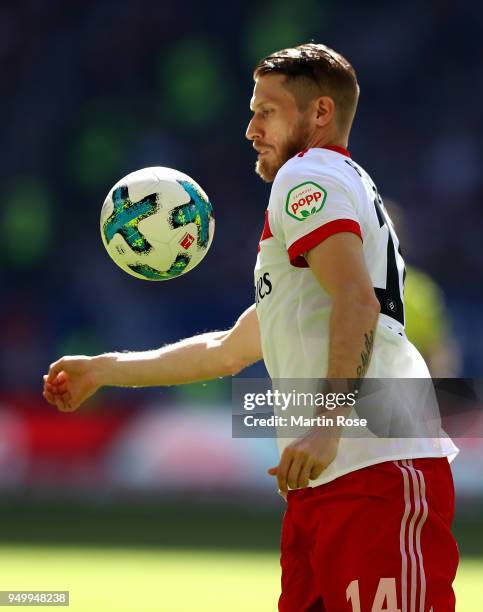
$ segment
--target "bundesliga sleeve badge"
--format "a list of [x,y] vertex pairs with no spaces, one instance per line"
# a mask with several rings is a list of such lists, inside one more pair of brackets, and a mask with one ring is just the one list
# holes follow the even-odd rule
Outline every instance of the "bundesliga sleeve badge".
[[286,199],[285,212],[291,217],[299,221],[302,221],[319,212],[324,206],[327,196],[327,191],[322,187],[316,183],[311,181],[307,181],[296,186],[289,191]]

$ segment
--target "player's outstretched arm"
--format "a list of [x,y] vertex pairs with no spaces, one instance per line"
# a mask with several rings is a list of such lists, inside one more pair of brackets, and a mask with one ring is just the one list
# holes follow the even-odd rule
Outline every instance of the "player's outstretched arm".
[[262,358],[258,321],[254,304],[241,315],[232,329],[202,334],[159,349],[144,352],[110,353],[91,357],[85,356],[66,356],[51,364],[48,374],[44,376],[44,389],[43,394],[47,401],[62,411],[74,411],[102,386],[140,387],[173,385],[207,380],[234,374]]

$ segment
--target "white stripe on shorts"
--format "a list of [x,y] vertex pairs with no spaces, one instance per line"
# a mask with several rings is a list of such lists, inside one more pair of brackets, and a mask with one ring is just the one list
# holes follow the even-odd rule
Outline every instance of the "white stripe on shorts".
[[[400,534],[401,570],[401,584],[402,612],[424,612],[426,585],[423,557],[421,547],[421,531],[428,514],[428,507],[426,497],[426,488],[424,476],[421,470],[415,469],[411,459],[394,462],[401,472],[403,477],[405,508],[401,521]],[[418,596],[418,574],[420,584],[419,599]],[[411,498],[415,506],[411,509]],[[408,585],[408,568],[410,572]],[[408,589],[410,598],[408,603]]]

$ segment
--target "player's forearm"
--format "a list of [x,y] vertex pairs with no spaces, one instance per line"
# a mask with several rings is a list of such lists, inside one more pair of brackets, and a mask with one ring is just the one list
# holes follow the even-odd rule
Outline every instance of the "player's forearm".
[[233,361],[223,346],[223,340],[229,332],[212,332],[190,338],[159,349],[142,352],[112,353],[98,356],[94,358],[97,379],[100,386],[117,386],[136,387],[159,386],[180,384],[201,381],[234,374],[242,366]]
[[369,295],[352,295],[348,294],[333,301],[330,324],[329,361],[327,378],[360,378],[364,377],[368,369],[372,353],[380,307],[376,298]]

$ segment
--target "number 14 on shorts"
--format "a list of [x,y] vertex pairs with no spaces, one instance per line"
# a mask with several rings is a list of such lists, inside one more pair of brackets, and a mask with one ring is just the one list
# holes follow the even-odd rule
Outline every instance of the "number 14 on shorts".
[[[374,598],[370,612],[401,612],[401,610],[398,606],[397,601],[396,578],[380,578],[378,586]],[[351,603],[352,607],[352,612],[369,612],[361,609],[359,584],[359,580],[355,579],[349,584],[346,590],[346,595],[347,601]]]
[[[398,606],[397,599],[396,578],[380,578],[370,612],[402,612]],[[359,580],[355,579],[349,584],[346,590],[346,600],[351,603],[352,608],[352,612],[367,612],[361,609],[359,585]],[[433,607],[428,611],[433,612]]]

